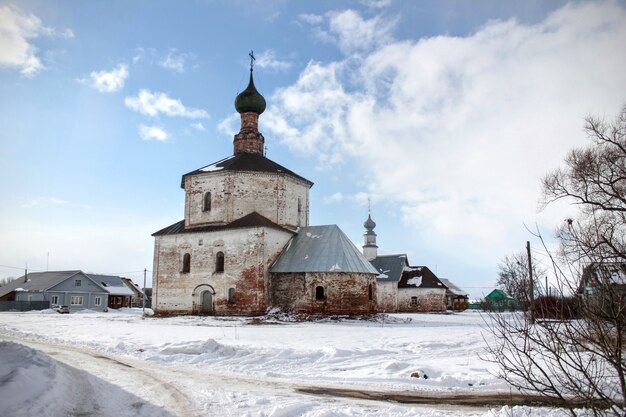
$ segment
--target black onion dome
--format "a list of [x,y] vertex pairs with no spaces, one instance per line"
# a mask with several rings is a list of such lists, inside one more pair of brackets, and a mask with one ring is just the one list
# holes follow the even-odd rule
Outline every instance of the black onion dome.
[[236,111],[240,114],[250,112],[260,115],[265,111],[266,106],[266,102],[264,98],[256,89],[253,81],[252,70],[250,73],[250,79],[247,88],[236,97],[235,104]]
[[367,229],[371,230],[375,228],[376,227],[376,223],[371,219],[371,215],[368,215],[368,219],[364,222],[364,227]]

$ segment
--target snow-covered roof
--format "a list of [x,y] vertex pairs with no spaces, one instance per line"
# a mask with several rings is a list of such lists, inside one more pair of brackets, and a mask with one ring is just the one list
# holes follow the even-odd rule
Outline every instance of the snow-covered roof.
[[450,280],[443,278],[439,278],[439,279],[448,289],[451,293],[457,296],[461,296],[465,297],[469,296],[467,292],[461,289],[450,281]]
[[86,274],[93,280],[97,283],[101,285],[109,294],[114,295],[120,295],[124,296],[127,295],[131,296],[135,294],[122,280],[119,276],[108,275],[92,274]]
[[301,227],[297,234],[291,239],[286,250],[282,253],[274,265],[270,268],[270,272],[278,273],[297,272],[341,272],[378,274],[377,270],[373,267],[337,225]]
[[233,155],[211,164],[183,175],[181,182],[181,188],[184,188],[184,181],[187,176],[218,171],[265,172],[266,173],[285,174],[293,177],[305,182],[311,187],[314,183],[262,155],[249,153],[242,153]]
[[408,259],[406,254],[396,254],[392,255],[385,255],[379,256],[371,261],[372,266],[379,272],[376,278],[379,281],[391,281],[396,282],[400,280],[403,270],[408,264]]

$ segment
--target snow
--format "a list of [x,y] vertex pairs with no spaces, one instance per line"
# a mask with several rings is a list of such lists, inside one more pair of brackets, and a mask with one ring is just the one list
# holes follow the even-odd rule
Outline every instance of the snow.
[[333,266],[332,265],[329,271],[332,272],[337,271],[341,271],[341,267],[337,264],[339,263],[335,263]]
[[[312,322],[278,321],[279,313],[259,319],[239,317],[198,317],[186,316],[163,318],[143,317],[140,309],[123,309],[115,311],[65,315],[36,312],[0,312],[0,340],[8,339],[58,353],[63,348],[72,350],[69,361],[79,353],[92,355],[92,359],[105,356],[133,365],[121,368],[127,372],[151,372],[150,380],[160,378],[178,387],[189,397],[184,403],[197,410],[197,415],[277,416],[472,416],[496,417],[533,415],[539,417],[563,415],[549,409],[520,407],[507,407],[492,410],[474,407],[422,406],[298,394],[293,391],[296,386],[325,386],[375,390],[465,392],[509,392],[510,387],[495,377],[495,365],[479,359],[490,336],[483,331],[483,317],[477,312],[450,314],[399,314],[380,316],[373,320],[320,320]],[[0,402],[3,406],[3,415],[19,417],[32,415],[51,416],[63,415],[76,392],[67,389],[72,383],[65,365],[38,351],[17,343],[0,342]],[[124,415],[125,410],[134,410],[127,401],[143,401],[145,415],[170,415],[150,397],[152,389],[145,389],[134,377],[125,382],[119,372],[110,372],[110,361],[102,365],[90,364],[99,376],[83,373],[88,385],[98,384],[98,396],[117,406],[116,413],[105,411],[102,415]],[[415,372],[428,375],[428,379],[410,377]]]
[[407,280],[407,284],[409,285],[413,285],[416,287],[417,287],[421,286],[422,282],[422,277],[414,277]]

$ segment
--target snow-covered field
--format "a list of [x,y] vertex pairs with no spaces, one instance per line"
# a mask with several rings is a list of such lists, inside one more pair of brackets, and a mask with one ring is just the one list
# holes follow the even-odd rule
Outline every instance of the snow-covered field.
[[143,318],[139,309],[102,313],[89,312],[61,315],[54,312],[0,313],[0,367],[0,411],[3,416],[59,416],[63,415],[100,416],[201,416],[393,416],[563,416],[558,410],[522,407],[468,407],[440,405],[405,405],[388,402],[306,394],[297,389],[315,387],[347,388],[366,391],[456,393],[509,392],[509,388],[494,376],[495,366],[481,359],[485,344],[484,323],[480,313],[391,315],[375,320],[333,320],[310,322],[290,322],[265,319],[201,317]]

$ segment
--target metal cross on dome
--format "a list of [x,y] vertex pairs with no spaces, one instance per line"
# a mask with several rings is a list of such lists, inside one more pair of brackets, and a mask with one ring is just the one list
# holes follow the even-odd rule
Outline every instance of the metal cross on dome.
[[250,58],[250,70],[252,73],[253,69],[254,62],[256,59],[253,52],[252,50],[249,54]]

